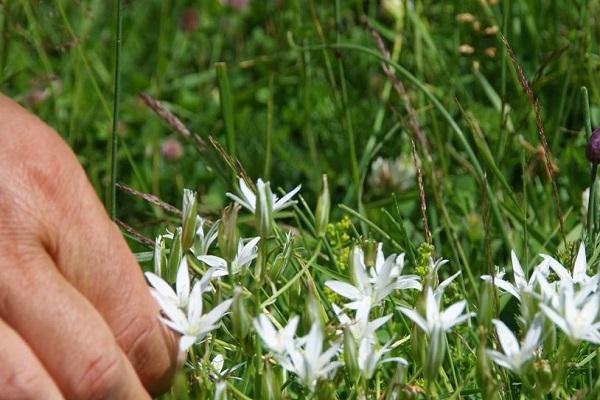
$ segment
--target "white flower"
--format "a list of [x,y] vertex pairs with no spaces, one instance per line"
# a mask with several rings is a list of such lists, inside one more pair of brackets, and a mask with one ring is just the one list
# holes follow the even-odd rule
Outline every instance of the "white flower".
[[510,294],[521,301],[524,294],[533,293],[536,285],[541,278],[545,278],[549,272],[547,263],[543,262],[536,267],[528,282],[522,267],[514,251],[511,251],[511,257],[514,280],[514,284],[502,279],[504,275],[504,272],[499,272],[493,277],[486,275],[481,276],[481,279],[492,283],[500,289]]
[[287,348],[293,343],[295,334],[299,321],[299,317],[297,316],[292,317],[284,329],[276,330],[275,328],[269,319],[265,314],[260,314],[253,322],[256,331],[266,345],[273,353],[280,354],[285,354]]
[[[400,276],[398,266],[394,263],[395,255],[388,257],[386,261],[379,265],[379,271],[376,271],[371,278],[367,275],[364,257],[364,253],[360,247],[355,247],[353,251],[353,275],[356,286],[340,281],[328,281],[324,284],[337,293],[352,301],[345,306],[358,311],[356,312],[362,315],[367,314],[370,309],[378,304],[396,289],[415,289],[420,290],[421,286],[416,276]],[[394,269],[397,274],[393,273]]]
[[598,313],[600,306],[600,295],[591,291],[596,288],[588,284],[576,292],[572,283],[567,281],[560,285],[558,294],[550,306],[540,303],[540,308],[553,323],[563,331],[572,342],[576,342],[583,340],[597,344],[600,344],[600,322],[597,321]]
[[370,379],[373,375],[377,367],[381,363],[394,361],[404,365],[408,364],[405,359],[398,357],[387,358],[382,360],[382,356],[390,350],[388,343],[376,350],[374,350],[374,343],[364,338],[360,343],[358,351],[358,367],[362,376],[366,379]]
[[[151,291],[154,296],[159,295],[168,301],[171,301],[176,307],[183,308],[187,307],[190,294],[190,279],[186,257],[183,257],[178,268],[176,279],[176,293],[169,284],[156,274],[150,272],[146,272],[145,275],[152,287]],[[210,275],[205,275],[201,286],[203,289],[207,289]]]
[[[231,368],[223,369],[224,365],[224,358],[222,354],[217,354],[213,359],[210,365],[213,371],[209,371],[209,374],[212,379],[217,381],[225,378],[232,372],[238,369],[244,363],[241,363]],[[234,379],[241,380],[241,378],[235,377],[231,377]],[[199,367],[201,367],[201,363],[199,363]]]
[[[257,197],[254,192],[250,189],[242,178],[239,178],[239,186],[241,197],[238,196],[231,193],[226,193],[227,196],[241,205],[253,213],[256,213],[257,203]],[[280,199],[274,194],[270,194],[270,208],[273,213],[296,203],[290,199],[300,190],[301,185],[298,186],[286,194]],[[269,184],[268,183],[259,178],[256,184],[259,190]],[[268,205],[260,205],[266,207]]]
[[[368,320],[368,313],[365,315],[357,315],[356,319],[352,320],[340,307],[335,304],[331,305],[340,323],[340,328],[348,328],[353,338],[359,343],[364,339],[374,342],[375,338],[374,334],[376,330],[382,326],[394,316],[389,314],[371,321]],[[342,335],[342,331],[341,329],[335,332],[340,335]]]
[[440,311],[440,300],[437,300],[432,289],[428,288],[426,300],[426,313],[425,318],[414,310],[403,307],[398,307],[398,310],[415,322],[424,332],[431,336],[436,332],[447,332],[453,327],[467,320],[476,314],[472,312],[464,314],[462,313],[467,303],[463,300],[453,304],[444,311]]
[[540,317],[535,318],[527,333],[521,346],[513,333],[502,321],[494,319],[492,321],[495,325],[498,337],[503,353],[492,350],[487,350],[487,354],[491,357],[494,362],[503,367],[512,371],[517,374],[521,374],[522,368],[532,357],[534,353],[538,348],[542,332],[542,325]]
[[195,343],[200,341],[211,331],[218,328],[217,324],[230,307],[232,300],[227,300],[216,306],[208,314],[203,314],[202,293],[208,290],[211,275],[208,271],[200,280],[195,283],[191,291],[187,263],[184,257],[178,270],[176,283],[177,293],[163,279],[149,272],[145,274],[152,286],[151,293],[158,303],[168,319],[160,317],[161,321],[174,330],[182,334],[180,341],[180,351],[185,351]]
[[206,255],[212,243],[217,239],[218,235],[218,231],[219,221],[214,222],[206,234],[204,231],[204,226],[206,221],[202,218],[198,216],[197,221],[196,238],[194,246],[194,254],[197,256]]
[[238,243],[238,249],[236,254],[229,267],[227,261],[220,257],[212,255],[207,255],[197,256],[198,260],[204,262],[211,267],[212,277],[219,277],[227,275],[230,273],[234,275],[238,273],[252,262],[257,256],[257,248],[256,246],[260,239],[260,237],[251,238],[244,246],[243,239],[240,239]]
[[597,284],[599,279],[599,275],[589,276],[587,274],[587,263],[584,244],[581,242],[574,264],[572,274],[561,264],[555,259],[547,255],[541,255],[544,259],[544,261],[558,276],[561,282],[571,282],[571,283],[584,285],[590,283]]
[[338,344],[333,345],[323,353],[323,334],[319,325],[316,321],[312,326],[309,334],[305,337],[293,342],[287,342],[287,359],[279,361],[283,368],[297,375],[299,379],[309,390],[314,391],[318,380],[326,378],[337,368],[344,363],[340,361],[330,361],[338,352],[340,345]]

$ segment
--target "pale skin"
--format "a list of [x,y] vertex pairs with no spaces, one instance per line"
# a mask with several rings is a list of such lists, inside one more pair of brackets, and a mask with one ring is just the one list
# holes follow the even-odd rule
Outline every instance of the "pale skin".
[[5,96],[0,96],[0,399],[147,399],[168,389],[178,363],[177,336],[163,326],[158,319],[159,308],[150,294],[140,268],[116,226],[110,219],[73,153],[57,133]]

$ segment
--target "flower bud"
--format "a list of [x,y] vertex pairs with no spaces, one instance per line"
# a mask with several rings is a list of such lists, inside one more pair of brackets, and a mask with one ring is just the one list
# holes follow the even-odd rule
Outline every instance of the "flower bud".
[[260,398],[267,400],[278,400],[282,399],[282,389],[281,374],[272,367],[266,362],[264,370],[262,374],[261,387],[261,394]]
[[192,191],[188,189],[184,189],[182,212],[182,246],[184,252],[190,249],[194,242],[196,232],[197,216],[197,209],[196,192]]
[[245,305],[242,290],[239,286],[234,289],[233,304],[232,302],[231,317],[234,337],[239,341],[242,342],[251,331],[252,323],[252,318]]
[[364,253],[365,262],[365,266],[369,267],[373,267],[375,265],[378,247],[378,243],[374,240],[368,238],[362,245]]
[[426,356],[423,368],[423,373],[426,380],[431,383],[436,379],[445,357],[446,349],[446,337],[444,331],[440,329],[434,329],[429,336],[429,344],[427,350],[427,356]]
[[329,223],[330,204],[331,202],[330,195],[328,185],[327,175],[323,174],[322,177],[322,186],[321,193],[318,200],[316,209],[315,214],[315,226],[316,232],[318,237],[324,237],[326,233],[328,223]]
[[170,250],[169,258],[167,264],[166,278],[171,283],[175,282],[176,273],[182,258],[183,253],[182,250],[182,228],[178,227],[173,237]]
[[344,345],[343,349],[344,353],[344,359],[345,365],[352,379],[356,380],[360,373],[358,365],[358,354],[356,341],[349,329],[350,328],[345,327],[343,332],[344,338]]
[[153,256],[154,273],[159,276],[164,278],[162,274],[166,265],[166,252],[164,239],[162,235],[160,235],[155,239],[154,258]]
[[588,159],[591,163],[596,164],[600,163],[600,127],[594,130],[592,134],[588,140],[586,151],[586,155]]
[[237,218],[240,206],[236,203],[224,208],[219,227],[218,241],[221,254],[224,259],[229,261],[233,260],[236,254],[239,240],[239,233],[237,225]]
[[276,257],[269,271],[269,277],[274,283],[278,278],[282,271],[286,268],[289,263],[291,257],[293,245],[293,238],[291,233],[286,234],[286,241],[282,250]]
[[491,319],[495,317],[494,308],[494,289],[491,283],[487,281],[483,281],[480,285],[481,286],[480,295],[480,306],[478,314],[478,319],[481,325],[482,325],[488,329],[491,325]]
[[257,185],[256,212],[256,223],[259,235],[262,238],[266,238],[271,235],[273,228],[274,220],[272,207],[273,205],[273,196],[271,191],[269,182],[263,182],[262,180],[258,180]]

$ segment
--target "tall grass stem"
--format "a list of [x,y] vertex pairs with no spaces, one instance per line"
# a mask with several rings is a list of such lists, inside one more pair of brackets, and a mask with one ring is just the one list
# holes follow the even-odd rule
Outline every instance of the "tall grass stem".
[[117,169],[117,148],[118,140],[117,135],[119,112],[120,86],[120,61],[121,43],[122,27],[121,4],[121,0],[116,0],[116,28],[115,51],[114,76],[113,112],[110,149],[110,194],[109,207],[112,220],[116,220],[116,191]]

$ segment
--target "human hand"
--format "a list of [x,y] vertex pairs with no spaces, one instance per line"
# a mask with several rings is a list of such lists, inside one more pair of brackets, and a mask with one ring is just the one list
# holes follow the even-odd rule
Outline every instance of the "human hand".
[[177,361],[177,338],[158,321],[159,309],[149,292],[140,269],[117,228],[109,218],[71,150],[53,130],[6,97],[0,95],[0,399],[94,399],[98,398],[125,399],[143,399],[166,390],[175,372]]

